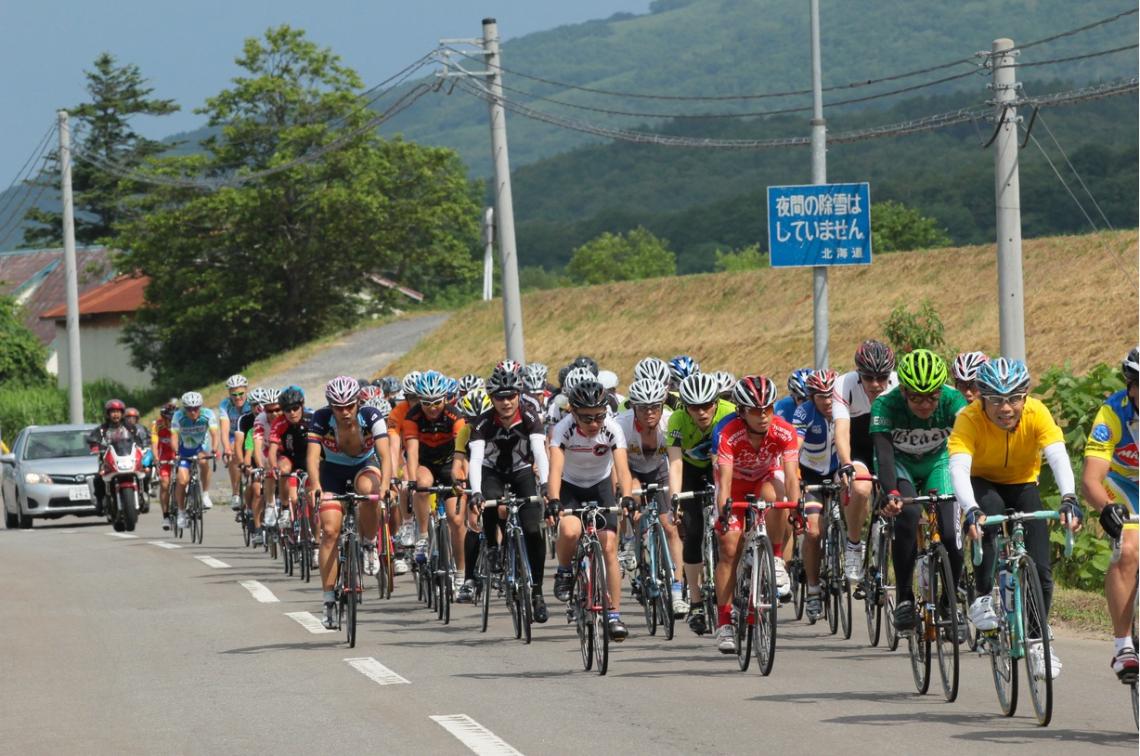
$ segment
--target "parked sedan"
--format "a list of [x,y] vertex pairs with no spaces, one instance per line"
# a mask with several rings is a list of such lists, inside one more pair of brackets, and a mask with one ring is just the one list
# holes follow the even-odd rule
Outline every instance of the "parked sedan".
[[94,516],[96,511],[88,481],[97,471],[97,458],[90,451],[85,439],[95,425],[78,425],[28,426],[17,435],[10,454],[0,455],[0,487],[6,528],[31,528],[33,518],[56,518],[66,515]]

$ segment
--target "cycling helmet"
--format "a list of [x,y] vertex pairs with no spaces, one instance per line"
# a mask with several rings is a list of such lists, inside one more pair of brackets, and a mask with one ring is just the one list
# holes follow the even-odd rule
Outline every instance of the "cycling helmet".
[[473,389],[484,385],[484,381],[481,377],[474,374],[467,374],[458,379],[458,387],[461,392],[466,393]]
[[963,382],[970,382],[975,380],[978,370],[984,363],[988,361],[988,357],[981,351],[959,353],[953,361],[951,369],[954,378]]
[[181,398],[181,402],[184,408],[189,409],[198,408],[202,407],[204,401],[202,396],[199,392],[191,391],[183,394]]
[[740,379],[736,384],[733,390],[733,400],[738,408],[755,408],[762,409],[772,406],[776,400],[777,390],[774,382],[762,375],[749,375]]
[[255,387],[249,391],[248,398],[251,403],[257,405],[263,405],[265,402],[265,389],[261,387]]
[[599,408],[605,406],[607,392],[600,382],[592,378],[578,382],[570,389],[568,398],[572,407],[577,408]]
[[521,393],[525,387],[524,378],[520,373],[506,370],[501,365],[495,368],[485,386],[486,392],[491,395]]
[[1124,379],[1127,384],[1136,384],[1138,380],[1138,372],[1140,372],[1140,350],[1133,347],[1122,362],[1122,370]]
[[[326,399],[330,405],[346,406],[353,404],[357,401],[360,390],[359,384],[355,378],[341,375],[334,378],[327,383],[325,391]],[[272,403],[278,399],[273,396],[273,389],[264,389],[266,397],[264,403]]]
[[496,365],[496,369],[501,369],[509,372],[516,373],[521,375],[523,367],[519,362],[508,358],[501,361]]
[[124,413],[124,418],[129,417],[139,418],[140,414],[138,409],[133,407],[127,407]]
[[405,394],[411,396],[415,396],[416,394],[418,382],[421,376],[420,371],[411,371],[402,379],[402,389]]
[[296,391],[301,396],[299,401],[304,402],[305,398],[304,390],[299,386],[295,384],[292,384],[282,389],[282,395],[284,395],[286,391],[292,390]]
[[[280,404],[281,390],[276,388],[265,388],[263,391],[264,405],[276,404]],[[345,404],[349,402],[331,402],[335,403]]]
[[586,368],[573,368],[567,374],[563,383],[564,391],[569,392],[574,386],[583,381],[592,380],[596,380],[595,375]]
[[571,364],[571,368],[584,368],[590,371],[595,376],[597,376],[599,372],[599,367],[596,361],[592,358],[584,355],[580,355],[573,360]]
[[808,392],[806,386],[806,381],[813,371],[809,368],[801,368],[795,370],[790,374],[787,383],[788,392],[799,401],[805,401],[808,397]]
[[646,357],[638,362],[633,369],[634,380],[655,380],[667,384],[671,376],[671,372],[669,366],[665,361],[655,357]]
[[630,384],[628,398],[630,405],[646,405],[663,403],[667,394],[667,386],[663,381],[648,379],[639,379]]
[[[104,406],[104,411],[106,415],[112,411],[117,410],[121,412],[125,412],[126,406],[124,402],[118,399],[111,399],[106,402]],[[184,401],[185,403],[185,396]]]
[[698,372],[689,375],[680,382],[679,394],[683,403],[687,405],[699,405],[708,404],[717,400],[718,396],[718,384],[713,374],[703,374]]
[[279,400],[283,406],[304,405],[305,399],[303,391],[293,385],[283,390],[280,395]]
[[942,357],[930,350],[920,348],[906,353],[898,362],[898,378],[901,385],[910,391],[921,394],[930,394],[938,390],[946,383],[948,376],[946,364]]
[[423,400],[433,401],[445,398],[448,392],[448,379],[436,370],[429,370],[420,375],[416,385],[415,394]]
[[457,404],[457,410],[469,420],[478,416],[492,407],[491,401],[484,388],[479,387],[472,390],[459,400]]
[[164,404],[161,410],[161,415],[166,418],[172,417],[177,410],[177,398],[172,397]]
[[383,396],[383,391],[379,388],[369,384],[365,385],[361,385],[359,396],[361,402],[365,403],[369,400],[377,396]]
[[249,384],[247,380],[242,374],[233,374],[226,380],[225,385],[227,389],[231,389],[245,387]]
[[391,376],[381,379],[381,386],[386,394],[395,394],[401,392],[401,384],[400,380]]
[[981,393],[986,396],[1001,396],[1027,392],[1030,384],[1030,374],[1024,362],[1020,360],[1010,360],[1003,357],[998,357],[982,365],[977,372],[976,380]]
[[679,355],[672,358],[668,364],[673,379],[680,382],[691,375],[700,373],[700,365],[691,356],[685,355]]
[[460,392],[459,387],[459,383],[457,379],[445,376],[447,398],[451,400],[457,399]]
[[854,361],[858,372],[873,375],[880,375],[890,373],[895,367],[895,356],[890,347],[877,340],[865,340],[857,349],[854,356]]
[[534,392],[544,391],[548,372],[547,366],[541,363],[529,363],[524,370],[524,385],[527,391]]
[[734,375],[727,371],[715,371],[712,374],[717,383],[718,389],[718,395],[723,395],[732,391],[736,383],[736,379]]
[[558,376],[559,386],[564,388],[566,379],[572,368],[568,365],[559,369]]
[[805,381],[805,386],[809,395],[824,394],[831,393],[833,389],[838,376],[835,371],[828,369],[815,370],[811,372]]
[[392,407],[386,398],[382,394],[371,397],[364,402],[364,406],[374,408],[378,410],[382,418],[386,418],[391,413]]
[[612,390],[616,389],[619,383],[619,378],[615,372],[607,370],[600,370],[597,376],[599,382],[608,390]]

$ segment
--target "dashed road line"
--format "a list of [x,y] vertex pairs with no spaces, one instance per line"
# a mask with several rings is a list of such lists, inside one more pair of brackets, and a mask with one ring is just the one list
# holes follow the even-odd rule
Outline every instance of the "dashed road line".
[[243,580],[238,583],[243,587],[258,601],[262,603],[275,603],[280,600],[273,594],[271,590],[258,581],[254,580]]
[[139,537],[131,533],[114,532],[107,532],[106,535],[123,539],[136,539]]
[[336,631],[325,628],[321,622],[316,616],[309,612],[289,612],[284,614],[300,624],[311,633],[317,634],[324,633],[331,633]]
[[181,545],[173,543],[166,541],[149,541],[148,543],[155,546],[166,549],[178,549],[182,548]]
[[194,557],[211,568],[218,569],[229,568],[230,565],[211,556],[197,555]]
[[465,714],[454,715],[434,715],[429,717],[449,732],[473,752],[482,756],[504,756],[509,755],[522,756],[521,753],[490,731]]
[[345,662],[378,684],[383,686],[397,684],[409,684],[410,681],[388,668],[372,657],[359,657],[355,658],[345,658]]

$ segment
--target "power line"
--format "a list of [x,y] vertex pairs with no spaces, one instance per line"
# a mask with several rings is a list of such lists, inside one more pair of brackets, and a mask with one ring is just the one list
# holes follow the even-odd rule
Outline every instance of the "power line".
[[1098,202],[1083,179],[1070,160],[1067,154],[1044,119],[1038,111],[1038,118],[1053,142],[1061,154],[1069,168],[1091,201],[1103,220],[1105,225],[1111,230],[1115,230]]
[[1130,15],[1136,14],[1140,9],[1136,8],[1130,8],[1114,15],[1101,19],[1080,27],[1055,34],[1051,36],[1016,46],[1007,50],[1003,50],[1001,54],[1007,54],[1014,50],[1022,50],[1051,42],[1105,25]]
[[1014,64],[1010,66],[1000,66],[996,68],[1012,67],[1017,68],[1025,68],[1057,64],[1070,62],[1103,56],[1129,50],[1136,50],[1140,45],[1134,44],[1083,54],[1034,62]]
[[[51,151],[51,137],[55,134],[57,126],[53,124],[41,139],[36,149],[25,163],[9,188],[7,197],[0,208],[0,216],[8,214],[0,225],[0,249],[5,245],[15,232],[23,227],[26,212],[37,205],[40,198],[48,186],[41,182],[32,182],[32,176],[36,171],[36,165],[49,156]],[[36,187],[34,195],[31,188],[21,191],[16,188],[19,184]]]
[[6,190],[7,196],[0,204],[0,217],[4,217],[5,211],[13,203],[18,192],[13,192],[12,190],[29,179],[31,172],[30,167],[39,162],[44,156],[50,145],[51,138],[56,132],[57,124],[53,123],[40,139]]

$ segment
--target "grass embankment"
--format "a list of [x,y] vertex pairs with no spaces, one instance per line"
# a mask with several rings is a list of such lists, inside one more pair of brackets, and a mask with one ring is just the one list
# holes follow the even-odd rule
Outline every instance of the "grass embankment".
[[[647,355],[693,354],[707,369],[727,369],[735,373],[760,372],[779,377],[812,360],[812,272],[807,269],[764,269],[732,274],[708,274],[535,292],[522,297],[527,359],[557,366],[584,352],[627,380],[636,361]],[[1083,366],[1119,360],[1122,349],[1135,340],[1135,301],[1138,277],[1136,229],[1085,235],[1026,240],[1023,244],[1026,339],[1029,365],[1037,371],[1069,361],[1079,373]],[[882,324],[896,304],[916,305],[927,297],[941,314],[950,348],[999,351],[996,254],[993,245],[877,255],[872,266],[830,272],[830,351],[833,368],[850,369],[853,350],[862,339],[882,335]],[[502,302],[497,300],[467,306],[388,369],[395,374],[431,366],[452,375],[488,372],[503,355]]]
[[1078,634],[1100,639],[1108,639],[1112,637],[1112,625],[1103,591],[1087,591],[1055,585],[1051,610],[1051,622]]

